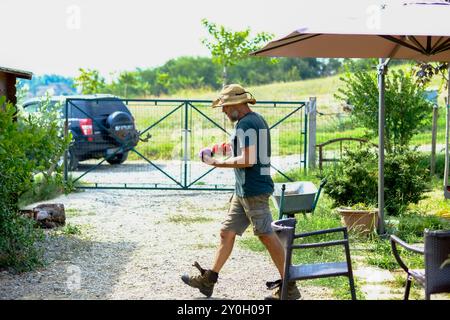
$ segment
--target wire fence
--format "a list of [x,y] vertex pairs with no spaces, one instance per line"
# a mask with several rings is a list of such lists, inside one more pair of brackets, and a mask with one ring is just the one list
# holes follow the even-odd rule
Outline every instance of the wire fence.
[[[85,188],[134,188],[157,189],[234,189],[234,177],[233,170],[214,168],[200,161],[197,153],[204,147],[229,142],[234,126],[220,108],[212,109],[210,101],[191,100],[131,99],[122,101],[130,111],[136,127],[140,134],[140,141],[127,152],[126,160],[111,163],[108,153],[125,153],[117,147],[102,147],[99,152],[93,152],[92,145],[96,143],[95,133],[100,132],[101,122],[96,127],[96,115],[87,113],[82,117],[92,120],[87,122],[93,124],[93,141],[77,145],[77,152],[84,155],[76,169],[68,172],[75,181],[77,186]],[[269,125],[272,143],[271,157],[272,175],[279,174],[283,175],[290,170],[306,166],[306,139],[305,102],[269,101],[260,101],[251,109],[262,115]],[[81,108],[81,100],[68,100],[68,104],[73,106],[68,109],[67,121],[75,118],[71,111]],[[108,129],[104,122],[104,130]]]

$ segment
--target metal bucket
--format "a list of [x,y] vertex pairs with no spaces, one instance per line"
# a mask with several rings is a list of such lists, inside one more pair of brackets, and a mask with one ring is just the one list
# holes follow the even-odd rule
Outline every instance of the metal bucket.
[[299,182],[281,183],[276,183],[274,188],[274,192],[272,196],[272,200],[276,208],[280,210],[281,201],[282,195],[282,185],[284,184],[286,187],[284,195],[284,204],[282,209],[283,213],[288,215],[296,213],[308,212],[312,212],[314,209],[314,204],[316,196],[318,190],[314,183],[310,181],[303,181]]

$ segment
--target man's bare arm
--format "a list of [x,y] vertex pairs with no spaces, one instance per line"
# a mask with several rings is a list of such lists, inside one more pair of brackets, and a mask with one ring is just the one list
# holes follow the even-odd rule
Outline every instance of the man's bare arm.
[[213,166],[220,168],[246,168],[251,167],[256,164],[257,156],[256,145],[253,145],[246,148],[241,148],[241,155],[236,157],[232,157],[225,160],[220,160],[209,157],[204,157],[204,162]]

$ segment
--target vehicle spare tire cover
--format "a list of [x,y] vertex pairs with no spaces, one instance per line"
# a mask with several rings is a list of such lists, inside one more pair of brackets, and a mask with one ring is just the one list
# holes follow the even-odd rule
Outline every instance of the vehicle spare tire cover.
[[108,116],[107,121],[108,128],[111,130],[111,134],[115,136],[121,140],[125,143],[136,143],[138,139],[137,130],[136,132],[134,122],[131,116],[127,113],[119,111],[116,111]]

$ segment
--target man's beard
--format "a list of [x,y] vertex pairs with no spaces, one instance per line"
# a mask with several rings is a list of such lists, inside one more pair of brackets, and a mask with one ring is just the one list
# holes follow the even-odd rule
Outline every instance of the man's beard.
[[231,112],[229,116],[230,121],[234,123],[235,122],[239,120],[239,112],[236,110],[235,110]]

